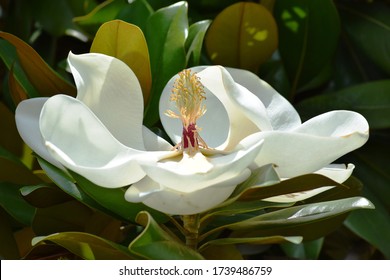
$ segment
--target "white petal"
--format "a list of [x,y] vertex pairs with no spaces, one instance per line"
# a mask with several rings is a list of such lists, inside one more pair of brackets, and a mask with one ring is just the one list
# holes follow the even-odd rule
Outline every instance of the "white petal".
[[193,192],[194,190],[201,189],[220,182],[228,180],[236,176],[251,165],[261,149],[262,141],[258,139],[258,135],[247,137],[244,144],[240,143],[235,150],[227,154],[218,154],[208,157],[203,156],[199,151],[194,157],[184,156],[158,162],[153,162],[141,163],[142,168],[151,179],[158,182],[163,185],[178,191],[184,192],[183,188],[188,192]]
[[171,144],[170,144],[164,139],[158,136],[145,126],[143,126],[143,133],[144,145],[147,151],[167,151],[172,149],[173,148]]
[[258,76],[246,70],[231,68],[226,68],[233,78],[235,82],[245,87],[259,98],[266,109],[267,115],[272,126],[273,130],[290,130],[300,125],[301,121],[299,115],[293,106],[281,95],[267,83],[259,78]]
[[272,197],[264,199],[263,200],[265,201],[281,203],[288,203],[301,201],[309,198],[326,191],[334,187],[335,186],[325,186],[327,187],[322,187],[307,191],[303,191],[303,192],[289,194]]
[[124,63],[116,58],[101,54],[91,53],[80,55],[75,55],[70,53],[68,59],[69,65],[73,75],[78,91],[77,98],[89,107],[92,111],[115,137],[123,144],[140,150],[144,150],[143,136],[142,132],[143,110],[143,99],[141,87],[133,71]]
[[355,167],[352,163],[347,165],[343,164],[331,164],[313,173],[320,174],[329,178],[338,183],[342,183],[346,181],[351,175]]
[[[211,66],[198,73],[202,83],[206,89],[206,97],[211,94],[215,95],[223,105],[227,113],[229,120],[229,133],[226,141],[217,148],[223,150],[230,150],[240,141],[247,136],[261,130],[271,130],[272,128],[266,113],[265,107],[257,97],[246,88],[236,83],[225,68],[218,66]],[[205,131],[202,136],[208,144],[207,134],[219,133],[220,129],[214,125],[210,131]],[[206,113],[203,119],[212,124],[217,117]],[[205,104],[208,111],[213,111],[218,103],[213,105],[207,98]]]
[[39,128],[39,117],[43,106],[48,99],[49,98],[35,98],[31,99],[25,100],[18,104],[15,114],[15,118],[18,131],[20,135],[24,141],[34,152],[47,161],[59,168],[63,169],[63,166],[59,162],[55,160],[52,156],[47,150]]
[[[67,168],[85,177],[96,184],[105,187],[119,187],[131,184],[141,179],[145,174],[137,162],[137,156],[148,156],[149,160],[156,161],[160,159],[161,154],[145,152],[126,147],[114,138],[111,134],[89,109],[85,104],[71,97],[63,95],[56,95],[48,100],[43,107],[40,120],[40,129],[48,149],[56,160],[57,160]],[[171,152],[165,152],[164,155]]]
[[152,208],[165,213],[175,215],[189,215],[203,212],[218,205],[227,199],[234,190],[237,185],[247,179],[250,175],[249,169],[246,169],[237,176],[227,181],[215,184],[199,190],[195,190],[192,192],[184,192],[161,185],[147,177],[146,177],[139,182],[131,186],[126,192],[125,199],[131,202],[142,202],[146,205]]
[[300,175],[314,172],[331,163],[340,157],[362,146],[368,140],[368,125],[366,120],[360,115],[354,112],[340,111],[338,112],[331,112],[317,117],[309,121],[291,132],[280,131],[266,132],[261,132],[262,136],[261,138],[265,139],[264,144],[256,160],[256,165],[261,166],[272,163],[275,164],[280,177],[289,178]]

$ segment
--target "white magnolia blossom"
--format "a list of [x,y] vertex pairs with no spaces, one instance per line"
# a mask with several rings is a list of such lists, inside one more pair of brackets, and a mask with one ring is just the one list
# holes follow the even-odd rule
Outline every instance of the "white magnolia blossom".
[[[141,202],[155,209],[169,214],[188,215],[202,212],[214,207],[228,198],[238,184],[246,180],[253,169],[268,164],[273,164],[282,179],[315,172],[327,176],[338,182],[344,182],[350,175],[354,167],[330,164],[343,155],[363,145],[368,139],[368,123],[360,114],[348,111],[334,111],[320,115],[302,124],[299,116],[291,104],[266,83],[250,72],[236,69],[226,69],[220,66],[196,67],[175,76],[170,80],[162,93],[160,101],[160,117],[165,130],[175,145],[174,147],[142,125],[144,111],[142,90],[136,77],[130,68],[118,59],[101,54],[90,54],[76,55],[69,53],[68,62],[78,90],[76,99],[62,94],[47,98],[35,98],[21,102],[16,111],[17,127],[24,141],[41,157],[60,168],[74,171],[99,186],[113,188],[129,186],[124,197],[131,202]],[[289,201],[296,198],[283,196],[270,199],[274,201]],[[306,193],[304,198],[319,193],[322,189]]]

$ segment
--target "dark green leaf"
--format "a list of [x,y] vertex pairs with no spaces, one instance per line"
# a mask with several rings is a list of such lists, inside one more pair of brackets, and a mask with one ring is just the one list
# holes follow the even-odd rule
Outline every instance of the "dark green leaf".
[[145,227],[144,231],[129,245],[129,251],[146,259],[167,259],[171,260],[176,259],[204,259],[198,253],[188,247],[162,229],[148,212],[141,212],[137,217],[137,222]]
[[338,5],[341,15],[342,22],[348,36],[356,46],[362,50],[366,56],[370,58],[374,63],[383,69],[386,73],[390,75],[390,19],[389,15],[390,11],[388,4],[378,2],[373,3],[354,3],[350,5]]
[[0,206],[9,214],[16,220],[24,225],[31,225],[33,218],[35,214],[35,208],[26,202],[23,198],[20,193],[20,186],[8,183],[0,183]]
[[37,235],[46,235],[59,232],[74,231],[78,231],[82,232],[85,230],[85,226],[90,219],[93,214],[93,210],[79,202],[75,200],[66,202],[45,208],[38,208],[32,224],[32,228]]
[[278,24],[279,30],[279,48],[286,70],[291,82],[292,86],[289,99],[293,99],[297,91],[308,83],[312,81],[330,61],[336,49],[339,37],[340,25],[338,14],[332,0],[319,0],[315,1],[309,0],[280,0],[275,3],[274,13]]
[[24,198],[28,202],[35,207],[39,207],[40,208],[52,206],[58,204],[72,200],[73,198],[62,191],[56,187],[45,185],[37,185],[35,186],[26,186],[21,188],[20,191],[21,194]]
[[179,2],[168,7],[160,9],[150,16],[147,23],[145,36],[148,44],[150,56],[152,76],[152,93],[149,105],[146,109],[146,115],[144,121],[147,126],[153,126],[159,119],[158,106],[161,93],[169,79],[185,68],[186,64],[185,42],[188,30],[187,7],[187,2]]
[[152,13],[154,12],[152,8],[147,1],[148,0],[136,0],[131,2],[120,11],[117,17],[120,19],[132,24],[137,25],[144,33],[146,30],[146,24],[147,20]]
[[0,255],[1,259],[15,259],[15,260],[20,258],[20,256],[17,244],[14,237],[14,232],[13,232],[11,224],[8,218],[8,216],[0,207]]
[[318,259],[320,253],[322,248],[324,239],[320,237],[320,239],[304,242],[300,244],[286,243],[281,244],[281,246],[284,251],[288,257],[295,259]]
[[325,112],[338,109],[355,111],[360,113],[367,118],[371,129],[390,128],[390,80],[383,80],[363,84],[346,88],[336,92],[324,94],[306,99],[297,105],[297,109],[301,112],[301,116],[306,119]]

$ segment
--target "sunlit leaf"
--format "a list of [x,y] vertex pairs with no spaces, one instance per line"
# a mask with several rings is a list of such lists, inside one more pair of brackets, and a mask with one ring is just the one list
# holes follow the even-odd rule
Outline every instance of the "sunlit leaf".
[[271,13],[263,6],[255,3],[245,2],[241,2],[228,7],[222,11],[213,21],[207,33],[205,41],[207,51],[213,63],[231,67],[242,68],[257,72],[259,66],[267,60],[277,48],[278,42],[278,35],[276,23]]
[[316,115],[332,110],[338,110],[338,109],[355,111],[360,113],[368,120],[371,129],[375,129],[390,128],[390,80],[382,80],[362,84],[350,87],[334,92],[320,95],[305,99],[297,105],[297,109],[300,111],[303,118],[308,119]]
[[200,61],[201,53],[203,44],[203,40],[207,30],[211,22],[210,20],[205,20],[203,21],[197,22],[193,24],[189,27],[189,32],[188,37],[185,44],[186,50],[186,55],[187,67],[190,67],[199,65]]
[[146,31],[145,35],[149,49],[153,82],[152,83],[152,93],[149,105],[146,109],[146,115],[144,121],[147,126],[153,126],[159,119],[158,106],[161,93],[166,84],[170,78],[185,68],[186,64],[185,42],[188,31],[187,2],[179,2],[159,10],[150,16],[147,22]]
[[290,236],[303,236],[304,238],[315,239],[325,235],[339,226],[345,218],[345,214],[353,210],[362,209],[373,209],[374,207],[372,203],[366,199],[361,197],[352,197],[333,201],[329,201],[298,206],[282,209],[251,217],[237,222],[227,223],[219,227],[213,229],[208,232],[203,234],[202,239],[213,233],[218,232],[224,229],[229,229],[233,231],[232,237],[240,238],[249,237],[256,237],[277,235]]
[[309,0],[278,0],[275,4],[274,14],[279,27],[279,50],[292,85],[289,99],[293,99],[297,91],[308,83],[319,74],[324,67],[331,59],[335,52],[339,38],[340,28],[340,23],[337,11],[332,0],[319,0],[315,1]]
[[162,229],[149,213],[145,212],[141,212],[137,217],[137,222],[145,227],[144,231],[129,245],[129,251],[146,259],[167,259],[171,260],[176,259],[204,259],[197,252],[191,249]]
[[147,43],[141,30],[137,26],[118,20],[114,20],[104,24],[99,28],[91,47],[91,52],[101,53],[115,57],[126,63],[133,71],[136,75],[141,85],[145,103],[146,103],[149,98],[151,83],[152,82],[151,77],[150,63]]
[[116,19],[119,12],[123,9],[128,6],[127,1],[117,0],[106,0],[97,6],[91,11],[87,15],[76,17],[72,20],[77,24],[80,25],[83,29],[87,30],[91,34],[95,34],[98,29],[103,23]]
[[145,32],[147,19],[154,12],[153,9],[147,0],[136,0],[128,2],[130,3],[123,8],[122,8],[117,17],[120,19],[132,24],[136,25],[142,30]]
[[59,93],[63,93],[75,96],[76,92],[75,87],[66,81],[55,72],[40,56],[32,47],[17,37],[9,33],[4,32],[0,32],[0,37],[5,39],[16,47],[17,53],[21,64],[32,85],[37,89],[41,96],[51,96]]
[[62,232],[43,237],[36,238],[32,241],[34,246],[38,246],[49,243],[54,243],[68,250],[81,258],[89,260],[121,260],[134,259],[127,248],[113,242],[91,234],[80,232]]

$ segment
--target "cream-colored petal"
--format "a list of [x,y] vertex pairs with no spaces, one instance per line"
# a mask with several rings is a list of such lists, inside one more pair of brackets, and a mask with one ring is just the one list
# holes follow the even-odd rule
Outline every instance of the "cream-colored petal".
[[54,158],[67,168],[85,177],[89,180],[98,185],[109,188],[120,187],[136,182],[145,176],[144,172],[140,167],[137,160],[145,161],[145,158],[150,161],[156,161],[173,152],[146,152],[127,147],[114,138],[110,132],[106,128],[86,105],[78,100],[65,95],[56,95],[48,100],[43,107],[40,119],[40,129],[47,148]]
[[276,169],[282,178],[290,178],[300,175],[314,172],[328,165],[336,160],[340,157],[360,147],[368,140],[368,123],[360,114],[347,111],[334,111],[319,116],[305,123],[301,126],[290,132],[282,131],[276,131],[260,132],[262,140],[264,138],[264,145],[255,161],[258,167],[271,163],[276,165]]
[[183,187],[185,187],[185,191],[190,192],[200,189],[205,188],[211,184],[216,184],[220,182],[228,180],[236,176],[251,165],[261,149],[262,145],[262,141],[258,139],[258,135],[252,135],[245,139],[245,144],[239,144],[237,149],[228,154],[217,154],[206,157],[200,151],[193,156],[186,156],[188,155],[179,156],[174,159],[163,160],[159,162],[153,162],[141,163],[142,168],[151,179],[158,182],[163,185],[179,191],[184,192]]
[[145,150],[143,139],[142,127],[143,115],[143,97],[141,88],[136,76],[132,70],[123,62],[113,57],[102,54],[92,53],[77,55],[70,53],[68,58],[68,62],[76,84],[78,93],[77,98],[89,107],[115,138],[125,145],[141,150]]
[[226,68],[233,78],[235,82],[245,87],[259,98],[266,109],[267,115],[272,126],[273,130],[290,130],[298,127],[301,123],[299,115],[295,109],[286,99],[267,83],[251,72],[242,69]]
[[[215,184],[199,190],[195,190],[191,192],[176,190],[160,184],[147,177],[146,177],[137,183],[132,185],[126,192],[125,197],[126,200],[132,202],[141,202],[152,208],[165,213],[175,215],[190,215],[206,211],[216,206],[226,200],[234,190],[237,185],[247,179],[250,175],[249,169],[246,169],[237,176],[225,181]],[[182,189],[186,189],[184,185]]]
[[63,167],[59,162],[55,160],[52,156],[47,150],[39,128],[39,117],[41,113],[42,108],[48,99],[49,98],[34,98],[22,101],[18,106],[15,113],[15,118],[18,131],[24,142],[38,155],[44,159],[57,167],[62,169]]

